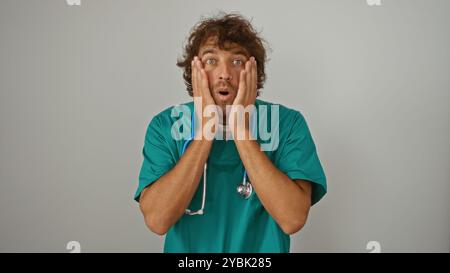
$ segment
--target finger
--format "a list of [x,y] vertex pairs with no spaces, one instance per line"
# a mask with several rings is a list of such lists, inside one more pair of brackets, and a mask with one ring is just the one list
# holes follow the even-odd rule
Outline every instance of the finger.
[[251,81],[252,85],[251,89],[253,93],[252,95],[254,96],[256,95],[257,83],[257,63],[255,58],[253,56],[252,59],[252,66]]
[[201,60],[197,57],[197,64],[196,62],[197,66],[197,69],[200,70],[203,68],[203,65]]
[[202,89],[204,93],[204,97],[205,96],[209,98],[212,98],[209,88],[209,84],[208,80],[207,75],[204,69],[201,69],[200,72],[202,85]]
[[197,56],[195,61],[196,75],[196,82],[198,90],[199,96],[203,96],[203,93],[201,81],[201,74],[199,68],[199,60]]
[[196,95],[196,82],[194,61],[193,59],[191,62],[191,81],[194,98]]
[[237,95],[235,100],[240,102],[241,101],[244,94],[244,90],[246,89],[246,71],[245,69],[240,72],[239,85]]
[[206,87],[205,84],[205,79],[207,81],[206,73],[203,70],[201,61],[197,59],[196,63],[196,67],[198,75],[198,83],[199,88],[201,91],[201,95],[204,96],[208,96],[209,91],[207,87],[208,86],[206,82]]
[[199,72],[201,76],[203,89],[205,93],[205,97],[206,96],[212,100],[212,95],[209,86],[209,80],[206,72],[201,61],[199,61],[199,65],[200,69]]
[[250,94],[251,90],[248,89],[251,88],[252,67],[252,63],[251,58],[246,64],[246,91],[245,89],[246,94],[245,94],[247,98]]
[[199,96],[198,91],[197,76],[197,72],[195,62],[195,56],[191,63],[191,75],[192,85],[194,97],[198,97]]

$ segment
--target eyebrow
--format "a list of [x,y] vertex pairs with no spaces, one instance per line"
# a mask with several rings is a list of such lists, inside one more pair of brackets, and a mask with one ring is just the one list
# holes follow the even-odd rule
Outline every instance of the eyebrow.
[[[234,48],[228,51],[232,52],[235,55],[242,55],[246,57],[248,57],[246,52],[240,48]],[[210,53],[214,54],[218,51],[214,48],[207,48],[201,52],[200,57],[202,57],[206,54]]]
[[242,50],[244,49],[238,48],[233,49],[229,50],[235,55],[242,55],[246,57],[248,57],[246,51]]
[[200,53],[201,57],[206,54],[210,53],[214,53],[213,54],[217,52],[214,48],[208,48],[204,50],[203,50],[201,54]]

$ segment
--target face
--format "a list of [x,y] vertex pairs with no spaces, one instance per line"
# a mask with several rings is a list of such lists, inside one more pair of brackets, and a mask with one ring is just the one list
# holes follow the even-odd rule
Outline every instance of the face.
[[245,63],[249,58],[247,51],[242,47],[234,43],[225,43],[226,50],[219,49],[215,38],[210,38],[199,50],[198,56],[202,62],[205,71],[208,77],[210,92],[216,104],[225,110],[226,105],[231,105],[236,97],[239,85],[239,78],[241,70],[245,70]]

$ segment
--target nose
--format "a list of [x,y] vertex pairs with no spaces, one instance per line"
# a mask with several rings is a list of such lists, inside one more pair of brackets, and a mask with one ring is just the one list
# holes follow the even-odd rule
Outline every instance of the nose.
[[231,81],[232,77],[231,72],[230,74],[230,69],[227,64],[221,64],[219,68],[219,79],[222,80]]

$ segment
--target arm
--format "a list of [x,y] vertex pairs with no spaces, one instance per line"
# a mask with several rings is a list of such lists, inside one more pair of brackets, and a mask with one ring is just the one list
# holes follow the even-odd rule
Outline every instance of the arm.
[[[174,168],[162,176],[151,185],[142,191],[140,199],[140,208],[144,216],[145,222],[150,230],[160,235],[165,234],[178,220],[184,213],[192,199],[197,188],[212,145],[212,140],[208,140],[197,136],[203,132],[203,128],[211,118],[202,118],[202,122],[197,131],[195,132],[196,136],[187,149]],[[194,97],[201,98],[201,105],[194,105],[198,116],[202,115],[199,109],[203,109],[208,105],[215,105],[214,101],[210,93],[208,79],[200,61],[196,58],[191,62],[192,72],[192,84]]]
[[190,202],[199,184],[200,179],[203,172],[204,165],[208,157],[211,148],[212,142],[207,140],[193,140],[184,154],[174,168],[142,191],[140,199],[140,208],[144,216],[145,222],[151,231],[160,235],[165,234],[173,224],[175,224],[184,213]]
[[[239,140],[234,137],[237,149],[242,160],[251,182],[262,204],[267,211],[274,219],[286,234],[292,234],[300,230],[305,225],[311,204],[311,185],[309,182],[300,180],[293,181],[281,171],[276,168],[265,154],[260,149],[259,145],[255,140],[247,139]],[[237,96],[232,106],[244,106],[253,105],[256,99],[257,89],[256,91],[257,65],[253,57],[245,63],[245,69],[241,71],[239,82],[239,87]],[[232,134],[235,136],[250,136],[249,124],[249,120],[243,123],[239,123],[237,119],[238,115],[239,107],[233,107],[231,111],[228,119]]]
[[241,158],[253,187],[259,198],[263,206],[279,225],[286,234],[292,234],[300,230],[306,222],[311,204],[311,186],[310,182],[299,180],[295,180],[295,182],[275,167],[268,157],[261,151],[258,143],[254,140],[236,140],[236,145]]

